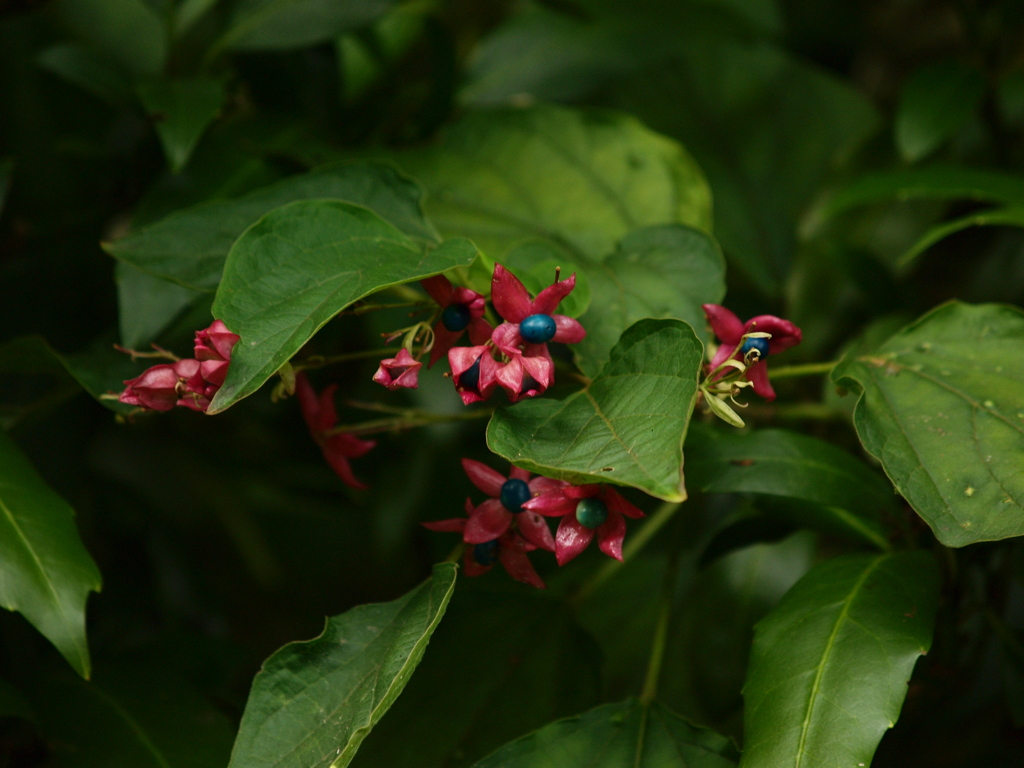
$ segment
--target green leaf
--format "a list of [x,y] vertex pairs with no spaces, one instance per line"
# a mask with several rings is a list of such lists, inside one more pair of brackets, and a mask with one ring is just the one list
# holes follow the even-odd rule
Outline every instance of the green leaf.
[[681,501],[686,498],[682,470],[682,444],[696,399],[697,385],[704,349],[689,325],[677,320],[642,320],[629,328],[612,351],[609,362],[585,388],[560,401],[543,397],[496,410],[487,428],[487,446],[516,465],[534,472],[579,483],[609,482],[635,487],[664,500]]
[[916,659],[929,650],[938,598],[939,574],[932,554],[921,551],[868,556],[854,555],[834,558],[817,565],[790,590],[776,608],[757,625],[745,688],[745,747],[740,765],[744,768],[760,768],[869,765],[879,740],[898,718]]
[[604,705],[581,715],[556,722],[506,745],[492,755],[475,764],[475,768],[620,768],[627,765],[636,768],[728,768],[735,765],[735,750],[729,740],[709,730],[696,727],[658,703],[647,705],[634,698],[623,702]]
[[203,203],[173,214],[154,224],[104,246],[111,255],[155,276],[198,290],[214,290],[220,281],[225,259],[235,240],[251,225],[274,208],[299,200],[334,198],[367,206],[410,237],[433,242],[437,236],[424,218],[420,206],[422,192],[416,184],[386,165],[378,163],[339,163],[326,166],[308,173],[287,178],[234,199]]
[[232,726],[227,716],[213,707],[178,673],[170,669],[126,664],[98,667],[95,679],[87,683],[68,675],[44,676],[29,693],[48,743],[66,768],[95,768],[99,766],[131,766],[135,768],[223,768],[230,755]]
[[352,303],[383,288],[427,277],[458,266],[468,266],[478,251],[466,240],[450,240],[435,249],[413,241],[368,209],[336,200],[298,201],[272,211],[247,230],[232,247],[213,306],[213,315],[242,337],[233,352],[227,378],[211,404],[209,414],[220,412],[258,389],[327,322]]
[[46,49],[39,54],[36,61],[43,68],[71,83],[91,93],[111,105],[120,106],[132,103],[133,99],[132,89],[127,77],[110,61],[81,45],[72,43],[56,45]]
[[1024,462],[1024,359],[1019,352],[1024,341],[1024,313],[1019,308],[993,304],[971,305],[953,301],[930,312],[881,345],[873,353],[848,355],[832,373],[834,383],[861,393],[854,412],[854,425],[866,450],[880,460],[888,476],[944,545],[957,547],[976,542],[1024,535],[1024,477],[1019,470]]
[[346,31],[366,26],[390,9],[395,0],[348,0],[341,2],[334,0],[240,0],[235,6],[227,31],[215,47],[256,50],[300,48],[331,40]]
[[649,225],[679,223],[710,230],[710,191],[700,168],[680,145],[645,128],[636,118],[613,112],[580,112],[552,106],[538,106],[526,109],[490,109],[471,112],[447,129],[438,145],[391,154],[400,167],[423,183],[428,192],[426,212],[444,235],[469,237],[492,258],[499,259],[521,240],[545,238],[575,257],[600,258],[612,252],[620,239],[635,228]]
[[701,306],[706,303],[719,303],[725,296],[725,262],[717,243],[705,233],[687,227],[670,225],[643,228],[626,235],[612,254],[588,270],[593,298],[590,309],[580,320],[587,330],[587,337],[573,348],[577,363],[582,371],[589,376],[595,375],[607,360],[609,352],[625,329],[643,318],[678,318],[690,324],[702,342],[707,341],[706,321]]
[[880,521],[881,513],[893,511],[895,498],[891,485],[863,463],[838,447],[814,438],[783,430],[767,429],[744,433],[711,428],[700,424],[691,427],[686,443],[689,489],[710,493],[756,493],[801,500],[820,505],[814,512],[820,514],[819,527],[832,528],[868,541],[886,550],[889,546],[886,533]]
[[905,88],[895,118],[895,136],[897,146],[904,159],[911,162],[921,159],[938,148],[955,134],[979,108],[985,92],[985,80],[983,74],[975,68],[954,60],[946,60],[927,64],[912,75]]
[[118,262],[115,267],[115,280],[117,284],[119,310],[118,315],[121,344],[128,348],[139,348],[157,338],[160,333],[200,297],[209,295],[153,276],[136,268],[127,262]]
[[571,612],[562,602],[536,590],[529,590],[510,584],[503,573],[461,582],[420,666],[400,698],[365,741],[351,768],[464,768],[509,741],[557,719],[589,708],[601,701],[600,653],[590,636],[577,625]]
[[101,579],[98,569],[80,540],[74,521],[74,512],[66,502],[47,486],[7,434],[0,430],[0,550],[4,553],[0,561],[0,605],[9,610],[20,612],[45,636],[50,640],[78,673],[85,677],[90,675],[90,661],[85,629],[85,606],[89,591],[100,591]]
[[254,680],[231,758],[230,768],[345,768],[351,761],[364,738],[401,693],[420,660],[455,588],[456,565],[444,562],[434,567],[433,577],[394,602],[360,606],[328,620],[323,634],[311,641],[291,643],[270,656]]
[[167,39],[162,20],[151,7],[141,0],[56,0],[54,9],[61,23],[83,44],[116,63],[134,76],[157,75],[163,67],[167,54]]
[[222,82],[209,78],[192,78],[179,80],[157,79],[146,80],[138,84],[137,91],[149,118],[154,124],[162,145],[171,170],[176,173],[184,167],[204,131],[217,116],[225,99],[225,90]]
[[841,190],[830,199],[824,209],[824,216],[830,216],[860,206],[893,200],[931,199],[952,200],[959,199],[998,203],[1024,203],[1024,182],[1020,176],[989,170],[951,165],[934,164],[926,166],[865,174]]
[[[917,257],[936,243],[955,233],[968,228],[978,226],[1007,226],[1024,227],[1024,205],[1019,205],[974,213],[948,222],[937,225],[928,230],[923,237],[906,252],[900,256],[897,262],[897,266],[904,266],[914,261]],[[1024,177],[1017,182],[1024,186]]]

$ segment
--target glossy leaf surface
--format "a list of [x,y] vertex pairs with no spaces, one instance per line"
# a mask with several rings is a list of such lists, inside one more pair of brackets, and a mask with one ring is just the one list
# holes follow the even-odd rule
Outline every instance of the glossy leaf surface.
[[0,430],[0,551],[0,605],[9,610],[20,612],[45,636],[50,640],[78,673],[85,677],[89,676],[91,667],[85,629],[85,605],[89,593],[100,589],[101,579],[98,569],[82,543],[75,525],[73,509],[46,484],[7,434]]
[[417,666],[455,588],[456,565],[447,563],[436,565],[432,577],[399,599],[388,603],[360,606],[328,620],[324,632],[313,640],[288,644],[269,658],[255,678],[231,758],[231,768],[343,768],[349,764],[361,742],[402,691]]
[[930,312],[870,353],[848,356],[832,373],[835,383],[862,392],[854,412],[854,423],[864,447],[880,460],[889,478],[943,543],[952,547],[1024,534],[1024,476],[1020,471],[1024,457],[1024,357],[1019,353],[1024,339],[1024,314],[1018,308],[1001,305],[970,305],[953,301]]
[[636,487],[664,500],[684,500],[682,443],[695,402],[703,348],[690,326],[678,320],[642,320],[629,328],[612,351],[609,362],[585,388],[560,401],[549,398],[530,400],[496,411],[487,429],[487,446],[516,465],[538,473],[579,483],[608,482]]
[[366,206],[410,237],[434,242],[436,236],[424,219],[420,207],[421,192],[418,186],[388,166],[376,163],[345,163],[331,165],[300,175],[287,178],[234,199],[203,203],[175,213],[151,225],[104,246],[111,255],[155,276],[198,290],[214,290],[220,281],[225,259],[235,240],[251,225],[274,208],[299,200],[312,199],[338,199]]
[[210,413],[221,411],[255,391],[332,318],[350,304],[382,288],[427,277],[458,266],[468,266],[478,251],[466,240],[450,240],[435,249],[416,242],[366,208],[335,200],[298,201],[270,212],[245,232],[231,249],[213,306],[213,314],[242,338],[234,349],[227,378],[210,406]]
[[745,745],[740,765],[744,768],[777,768],[782,765],[803,768],[836,768],[869,764],[880,739],[898,719],[915,661],[930,648],[939,587],[938,571],[932,555],[924,551],[871,556],[855,555],[832,558],[816,566],[790,590],[775,609],[757,625],[744,696]]
[[694,726],[659,704],[646,705],[634,698],[624,702],[605,705],[578,716],[558,721],[503,747],[492,755],[477,763],[475,768],[619,768],[626,765],[635,768],[727,768],[734,765],[734,748],[729,740],[711,731]]

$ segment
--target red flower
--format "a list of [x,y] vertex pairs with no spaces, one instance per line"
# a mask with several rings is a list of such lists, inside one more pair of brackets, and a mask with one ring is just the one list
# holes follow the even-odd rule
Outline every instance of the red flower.
[[194,356],[201,364],[201,371],[203,379],[218,387],[222,386],[225,378],[233,347],[240,339],[239,335],[230,332],[221,320],[216,320],[207,328],[196,332],[194,346]]
[[346,433],[327,434],[338,423],[333,398],[337,385],[329,385],[318,397],[304,372],[298,372],[295,378],[297,395],[304,419],[314,439],[320,447],[325,459],[339,477],[350,487],[362,489],[368,487],[356,479],[351,469],[349,459],[363,456],[376,445],[376,441],[366,441]]
[[[525,553],[537,548],[515,531],[507,530],[496,539],[465,547],[464,556],[464,565],[467,576],[477,576],[489,571],[495,562],[500,562],[512,578],[538,588],[547,588]],[[466,499],[465,509],[470,518],[460,518],[422,523],[424,527],[434,531],[463,533],[476,511],[470,500]]]
[[746,368],[746,379],[752,383],[755,392],[769,401],[774,400],[776,396],[768,378],[767,355],[776,354],[799,344],[802,339],[801,329],[789,321],[772,315],[760,315],[742,323],[734,313],[721,305],[705,304],[703,308],[711,328],[721,343],[710,365],[710,370],[714,370],[727,360],[740,343],[744,334],[756,331],[771,334],[766,350],[762,349],[765,339],[747,339],[743,349],[737,351],[734,357],[740,361],[749,350],[745,347],[758,350],[760,358]]
[[160,411],[170,411],[178,402],[185,381],[196,373],[188,364],[194,364],[198,369],[198,363],[192,359],[169,364],[162,364],[151,367],[134,379],[124,381],[126,387],[119,398],[120,402]]
[[591,484],[579,486],[569,486],[537,497],[525,503],[522,507],[549,516],[563,516],[555,537],[558,565],[563,565],[579,555],[590,543],[596,533],[600,551],[622,561],[622,545],[626,529],[624,517],[639,518],[645,515],[608,485]]
[[456,347],[450,350],[448,354],[454,385],[464,404],[484,401],[490,397],[497,385],[496,375],[499,365],[491,356],[491,347],[484,345],[469,347]]
[[539,354],[535,356],[528,356],[511,344],[512,337],[518,338],[518,332],[515,325],[505,322],[494,331],[492,338],[495,344],[509,359],[507,363],[499,364],[495,372],[495,380],[505,391],[512,403],[517,402],[525,397],[533,397],[543,393],[554,381],[554,366],[545,344],[527,346]]
[[441,274],[421,281],[421,285],[438,304],[442,310],[440,321],[433,328],[434,338],[429,365],[431,367],[454,346],[456,342],[468,328],[470,340],[473,345],[483,345],[490,337],[492,329],[489,323],[483,319],[485,308],[485,299],[481,294],[466,288],[453,286],[449,280]]
[[499,538],[515,524],[522,536],[537,548],[555,551],[555,542],[546,523],[540,515],[523,509],[522,504],[537,495],[554,492],[568,484],[541,476],[531,479],[527,471],[512,466],[509,477],[504,476],[482,463],[468,459],[462,459],[462,465],[471,482],[479,489],[492,498],[482,503],[471,515],[464,532],[464,541],[471,544],[479,544]]
[[395,358],[383,359],[372,380],[392,391],[399,388],[418,388],[418,373],[423,364],[413,358],[407,349],[401,348]]
[[541,356],[550,360],[546,346],[547,342],[574,343],[581,341],[586,335],[586,331],[578,321],[563,315],[553,314],[558,305],[575,287],[575,274],[564,280],[556,282],[544,289],[531,301],[524,285],[508,270],[498,263],[493,271],[491,300],[498,313],[506,322],[494,332],[494,341],[500,350],[511,357],[515,351],[521,351],[527,358]]

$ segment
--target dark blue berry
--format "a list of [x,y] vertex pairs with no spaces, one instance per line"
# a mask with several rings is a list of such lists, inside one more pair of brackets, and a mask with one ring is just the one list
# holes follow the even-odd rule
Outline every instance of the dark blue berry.
[[577,504],[576,511],[576,519],[580,524],[589,529],[594,529],[600,526],[607,520],[608,514],[608,509],[605,503],[601,499],[593,497],[583,499]]
[[474,364],[460,375],[458,384],[462,388],[475,391],[478,390],[480,374],[480,358]]
[[500,502],[507,510],[513,513],[518,513],[522,511],[522,504],[528,501],[532,496],[531,492],[527,483],[520,479],[513,478],[506,481],[502,486],[500,492]]
[[469,308],[462,304],[452,304],[444,309],[441,316],[441,321],[445,328],[452,332],[459,332],[465,329],[469,324],[471,320]]
[[745,339],[740,351],[744,356],[752,350],[757,350],[762,358],[766,357],[769,353],[769,341],[767,338],[755,337]]
[[497,562],[499,546],[498,540],[493,540],[488,542],[474,545],[473,550],[473,559],[478,565],[486,567],[493,565]]
[[522,320],[519,327],[520,334],[525,341],[532,344],[539,344],[549,342],[554,336],[557,329],[554,319],[548,315],[542,314],[535,314],[527,317]]

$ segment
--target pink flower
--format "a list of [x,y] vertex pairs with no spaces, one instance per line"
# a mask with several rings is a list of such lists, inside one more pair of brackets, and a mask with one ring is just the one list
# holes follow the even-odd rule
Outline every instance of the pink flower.
[[[541,589],[546,588],[526,554],[537,548],[515,531],[507,530],[494,540],[466,546],[464,553],[464,568],[467,576],[478,576],[490,570],[496,562],[500,562],[511,577],[519,581]],[[471,502],[468,498],[464,507],[470,519],[460,518],[422,523],[423,526],[431,530],[445,532],[464,532],[475,511]]]
[[504,323],[494,331],[492,338],[496,346],[509,358],[507,363],[499,364],[495,374],[496,381],[505,391],[512,403],[517,402],[525,397],[533,397],[543,393],[554,381],[554,366],[545,344],[535,345],[527,345],[538,355],[528,356],[515,347],[510,341],[510,337],[519,335],[514,324]]
[[383,359],[377,371],[373,376],[373,380],[391,390],[402,388],[418,388],[418,373],[423,364],[414,359],[406,348],[401,348],[395,358]]
[[538,548],[555,551],[555,543],[547,524],[540,515],[523,509],[522,504],[537,495],[557,491],[568,483],[539,476],[530,480],[530,473],[513,466],[508,478],[482,463],[468,459],[462,459],[462,466],[472,483],[491,498],[475,509],[465,527],[464,541],[471,544],[479,544],[499,538],[514,525],[525,539]]
[[485,308],[485,300],[482,295],[466,288],[453,286],[449,280],[441,274],[421,281],[421,285],[442,309],[440,321],[433,327],[434,339],[428,367],[431,367],[454,346],[456,342],[468,328],[470,340],[473,345],[483,345],[490,337],[492,329],[489,323],[483,319]]
[[544,357],[550,360],[546,345],[550,341],[562,343],[577,343],[586,336],[586,331],[578,321],[563,315],[553,314],[558,305],[575,287],[575,274],[544,289],[531,301],[524,285],[509,271],[498,263],[493,271],[491,300],[498,313],[506,322],[493,332],[495,345],[503,352],[511,357],[515,351],[521,351],[525,357]]
[[525,503],[523,508],[549,516],[562,516],[555,538],[556,546],[556,555],[559,565],[563,565],[577,556],[590,544],[596,533],[600,551],[622,561],[622,545],[626,530],[626,525],[623,517],[639,518],[644,516],[643,512],[630,503],[611,487],[603,484],[591,484],[578,486],[570,486],[541,495]]
[[136,378],[124,381],[126,387],[119,398],[120,402],[159,411],[170,411],[178,402],[180,396],[184,391],[184,382],[195,373],[189,364],[199,365],[193,359],[169,364],[160,364],[149,368]]
[[456,347],[447,352],[454,385],[464,404],[484,401],[490,397],[497,385],[496,375],[499,364],[492,358],[491,347],[484,345],[469,347]]
[[734,313],[721,305],[705,304],[703,308],[711,328],[721,343],[710,365],[710,370],[714,370],[727,360],[739,344],[744,334],[757,331],[771,334],[771,339],[750,338],[745,341],[742,348],[735,353],[735,359],[740,360],[752,350],[757,350],[760,358],[746,368],[746,379],[752,383],[755,392],[769,401],[774,400],[776,396],[768,378],[767,359],[768,354],[776,354],[799,344],[802,339],[802,330],[789,321],[772,315],[760,315],[742,323]]
[[350,487],[362,489],[368,487],[356,479],[351,469],[349,459],[363,456],[376,445],[376,441],[366,441],[346,433],[327,434],[338,423],[333,398],[337,385],[330,385],[318,397],[304,372],[298,372],[295,378],[297,395],[304,419],[314,439],[320,447],[325,459],[339,477]]
[[194,356],[201,364],[201,374],[204,380],[219,387],[223,385],[234,345],[239,341],[240,336],[230,332],[221,320],[216,320],[207,328],[196,332],[194,346]]

